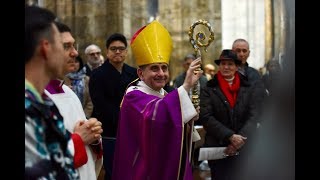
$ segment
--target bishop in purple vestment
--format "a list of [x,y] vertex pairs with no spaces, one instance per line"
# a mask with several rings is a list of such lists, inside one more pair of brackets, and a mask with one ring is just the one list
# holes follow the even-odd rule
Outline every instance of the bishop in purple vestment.
[[139,79],[128,88],[121,104],[119,121],[112,176],[112,180],[141,180],[145,179],[156,180],[179,180],[177,179],[189,180],[193,179],[190,154],[192,138],[192,129],[189,125],[193,121],[198,119],[199,109],[195,109],[188,95],[189,91],[202,74],[202,72],[194,73],[194,70],[200,67],[200,57],[192,62],[188,71],[183,85],[176,89],[168,93],[163,89],[169,77],[169,70],[168,66],[172,48],[172,40],[167,30],[157,21],[154,21],[139,30],[133,37],[131,42],[131,46],[136,62],[139,67],[137,71]]

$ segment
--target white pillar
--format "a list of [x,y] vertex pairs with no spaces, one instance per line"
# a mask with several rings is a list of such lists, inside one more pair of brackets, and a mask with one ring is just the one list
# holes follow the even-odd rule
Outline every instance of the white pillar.
[[237,1],[231,0],[221,0],[222,11],[221,9],[222,17],[222,49],[231,49],[233,41],[238,38],[246,39],[249,43],[251,52],[249,57],[247,61],[249,65],[257,69],[264,66],[265,58],[265,15],[264,0],[241,0]]

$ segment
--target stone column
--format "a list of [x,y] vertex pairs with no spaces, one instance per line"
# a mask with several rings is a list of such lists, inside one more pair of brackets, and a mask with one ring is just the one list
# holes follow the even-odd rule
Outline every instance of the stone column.
[[265,63],[270,60],[273,56],[274,52],[273,43],[274,34],[273,25],[273,20],[274,16],[273,12],[273,8],[272,3],[273,5],[273,0],[265,0],[265,33],[266,31],[265,40],[265,58],[266,62]]
[[222,12],[223,22],[222,26],[223,32],[223,49],[232,48],[232,44],[235,39],[241,38],[246,39],[249,43],[251,52],[248,61],[249,65],[257,69],[264,66],[265,58],[265,11],[265,4],[264,0],[248,0],[244,1],[224,0],[222,4]]
[[[42,6],[51,10],[56,13],[59,18],[70,27],[75,38],[80,55],[84,56],[84,50],[88,45],[93,43],[99,45],[103,50],[103,54],[105,57],[105,42],[107,37],[116,32],[122,33],[126,36],[129,44],[133,35],[138,29],[147,24],[151,14],[147,11],[150,4],[156,2],[152,0],[64,0],[41,0]],[[169,31],[173,39],[174,48],[171,59],[170,68],[171,77],[173,78],[183,70],[181,64],[184,56],[189,53],[193,53],[194,51],[189,41],[188,31],[191,24],[198,19],[205,19],[213,26],[215,33],[215,40],[209,48],[207,53],[204,57],[204,64],[214,59],[219,55],[221,48],[221,0],[207,0],[203,1],[193,0],[188,1],[174,0],[158,0],[158,16],[156,17]],[[135,66],[135,64],[130,47],[128,53],[127,64]]]
[[[142,27],[142,26],[147,25],[147,18],[148,20],[147,13],[147,0],[138,0],[140,1],[133,0],[129,0],[124,3],[124,19],[123,23],[125,35],[128,39],[128,43],[130,46],[131,39],[135,32]],[[128,53],[128,60],[126,61],[130,62],[129,64],[136,67],[136,65],[135,60],[131,51],[131,49],[129,46]]]
[[220,0],[208,0],[204,1],[192,0],[187,1],[173,0],[160,0],[159,3],[159,19],[169,31],[173,39],[174,43],[174,49],[172,54],[170,64],[171,72],[171,79],[174,79],[177,75],[183,71],[182,63],[185,55],[190,53],[194,53],[192,46],[189,41],[188,31],[192,23],[200,19],[206,20],[210,23],[213,28],[215,32],[215,39],[208,49],[208,53],[202,53],[203,59],[203,64],[210,62],[212,63],[215,58],[220,55],[221,43],[221,13]]

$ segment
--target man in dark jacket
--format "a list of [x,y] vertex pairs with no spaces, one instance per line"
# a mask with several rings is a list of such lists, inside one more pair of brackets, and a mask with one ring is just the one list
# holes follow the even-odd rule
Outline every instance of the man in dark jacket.
[[[179,87],[183,84],[186,74],[187,70],[188,70],[190,65],[192,61],[196,59],[196,56],[193,54],[189,54],[184,57],[183,68],[184,66],[184,72],[183,72],[176,77],[173,82],[173,84],[174,88],[178,88]],[[204,75],[202,76],[201,76],[199,80],[200,86],[199,90],[200,92],[200,88],[204,87],[207,82],[206,76]]]
[[247,60],[251,51],[250,52],[249,43],[244,39],[237,39],[233,42],[232,49],[237,54],[237,58],[241,61],[241,63],[238,68],[238,72],[244,76],[250,84],[252,88],[253,88],[257,89],[252,91],[257,94],[252,97],[255,97],[257,102],[258,109],[260,113],[261,114],[264,104],[265,99],[267,95],[267,92],[265,88],[263,83],[262,78],[258,71],[252,67],[251,68],[247,62]]
[[232,49],[233,51],[237,53],[237,56],[241,63],[238,69],[238,71],[248,79],[249,83],[253,83],[256,81],[261,79],[261,77],[258,71],[250,66],[249,65],[247,62],[247,60],[250,54],[249,43],[244,39],[237,39],[233,42]]
[[102,122],[104,130],[102,135],[103,145],[103,157],[104,155],[103,163],[105,170],[105,179],[111,179],[113,157],[118,125],[118,117],[120,108],[120,104],[126,89],[129,83],[138,78],[136,69],[124,63],[127,55],[127,40],[122,34],[114,33],[106,40],[106,51],[107,61],[98,68],[93,70],[89,82],[89,90],[92,101],[94,107],[92,117],[96,117]]
[[85,53],[87,62],[84,66],[83,68],[86,74],[86,75],[90,77],[93,70],[97,68],[102,64],[101,61],[100,57],[101,55],[101,51],[100,47],[94,44],[90,44],[92,45],[87,46],[85,50]]
[[281,69],[279,61],[277,59],[273,59],[269,61],[268,62],[266,66],[267,70],[266,75],[265,73],[262,77],[262,80],[266,89],[268,95],[270,96],[275,92],[273,92],[275,87],[274,87],[275,85],[279,80],[281,73]]

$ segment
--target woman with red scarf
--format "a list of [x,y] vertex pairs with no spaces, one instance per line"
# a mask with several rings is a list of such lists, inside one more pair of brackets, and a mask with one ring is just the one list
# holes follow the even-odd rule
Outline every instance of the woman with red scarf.
[[225,180],[238,179],[233,177],[233,167],[243,154],[247,141],[250,141],[251,133],[257,128],[258,112],[256,107],[254,94],[255,88],[251,88],[250,84],[245,77],[238,73],[238,67],[241,63],[236,54],[231,50],[227,49],[222,51],[220,58],[215,61],[219,68],[218,72],[207,84],[201,91],[200,96],[200,120],[206,131],[205,143],[204,146],[209,147],[227,147],[224,151],[226,157],[218,160],[209,160],[209,167],[210,165],[212,179],[217,180]]

